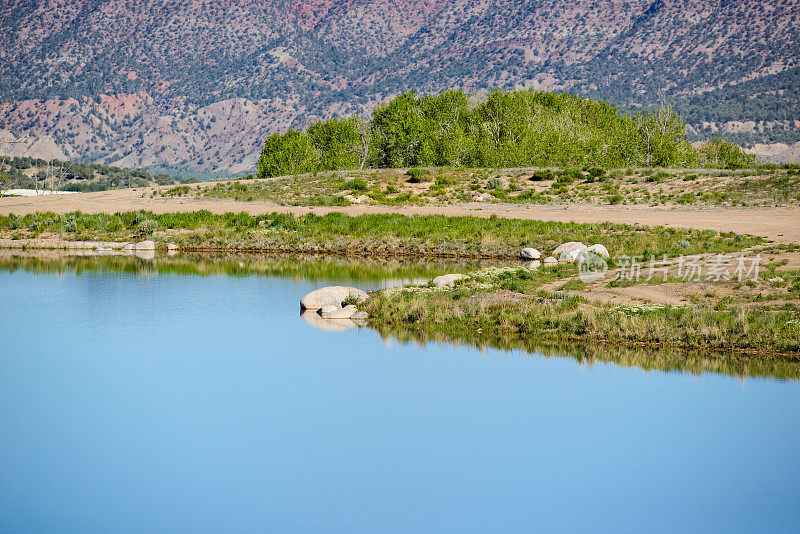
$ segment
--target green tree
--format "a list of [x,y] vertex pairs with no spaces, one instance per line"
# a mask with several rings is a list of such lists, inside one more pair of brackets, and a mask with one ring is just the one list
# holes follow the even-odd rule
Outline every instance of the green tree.
[[265,141],[257,167],[257,178],[265,178],[292,174],[299,174],[316,171],[319,167],[318,155],[314,148],[310,137],[305,133],[291,130],[284,134],[276,133],[269,136]]
[[649,167],[654,166],[668,167],[679,165],[690,165],[696,162],[696,153],[686,139],[686,122],[675,110],[672,106],[662,105],[654,112],[637,113],[634,119],[642,141],[645,157],[645,165]]
[[743,151],[741,147],[733,144],[726,140],[718,138],[713,138],[701,146],[699,151],[700,163],[703,167],[732,169],[749,168],[754,167],[757,163],[756,157]]
[[364,131],[363,126],[364,120],[358,117],[351,117],[342,119],[332,119],[315,123],[309,126],[307,133],[319,158],[319,170],[330,170],[363,168],[369,154],[367,149],[366,155],[363,140]]
[[423,139],[426,135],[422,113],[414,91],[409,91],[398,96],[388,103],[380,105],[374,110],[372,123],[377,153],[377,162],[379,166],[388,167],[407,167],[419,165]]

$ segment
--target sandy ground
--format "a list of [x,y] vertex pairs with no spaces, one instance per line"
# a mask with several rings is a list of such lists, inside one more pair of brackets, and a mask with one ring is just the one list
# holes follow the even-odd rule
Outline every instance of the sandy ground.
[[800,208],[681,208],[669,209],[644,206],[605,206],[589,205],[549,206],[541,205],[525,206],[502,204],[471,203],[455,206],[418,206],[398,207],[386,206],[302,207],[280,206],[271,202],[242,202],[226,199],[150,198],[150,189],[123,189],[92,193],[30,197],[0,197],[0,214],[6,215],[10,213],[21,215],[39,211],[62,213],[77,211],[88,213],[112,213],[120,211],[148,210],[157,213],[209,210],[214,213],[246,212],[254,215],[273,212],[286,212],[296,214],[313,213],[322,214],[334,211],[355,215],[371,213],[438,214],[454,216],[468,215],[486,217],[493,215],[512,218],[570,222],[608,222],[720,230],[762,236],[778,242],[800,243]]

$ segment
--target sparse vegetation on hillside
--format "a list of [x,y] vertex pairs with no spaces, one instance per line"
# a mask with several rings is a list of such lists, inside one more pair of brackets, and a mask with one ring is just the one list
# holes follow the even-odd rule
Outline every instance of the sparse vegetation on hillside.
[[[32,137],[51,136],[59,147],[68,147],[83,160],[119,156],[138,165],[166,164],[222,175],[243,172],[268,133],[303,128],[316,119],[352,114],[361,115],[390,96],[412,89],[431,95],[451,87],[482,93],[491,88],[537,87],[563,90],[607,101],[632,112],[656,105],[662,97],[677,104],[700,140],[720,134],[734,140],[797,140],[797,45],[800,41],[796,0],[736,2],[703,1],[685,2],[556,0],[491,2],[327,1],[315,6],[303,2],[289,9],[283,1],[243,2],[159,1],[115,2],[70,0],[68,8],[45,0],[9,1],[0,6],[0,30],[3,36],[3,60],[0,64],[1,128]],[[147,19],[146,32],[138,22]]]
[[233,181],[156,191],[152,195],[234,199],[241,201],[268,201],[282,205],[305,206],[345,206],[353,204],[376,204],[390,206],[430,204],[439,205],[455,205],[467,202],[495,202],[511,204],[618,204],[671,207],[682,206],[790,206],[800,204],[800,172],[789,166],[741,170],[721,170],[607,169],[600,167],[581,168],[511,169],[506,170],[441,168],[421,169],[383,169],[334,173],[326,172],[261,180]]

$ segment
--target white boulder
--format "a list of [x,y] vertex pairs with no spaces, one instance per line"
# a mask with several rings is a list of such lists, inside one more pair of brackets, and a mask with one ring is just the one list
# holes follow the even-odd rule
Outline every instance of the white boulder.
[[581,242],[566,242],[559,246],[553,251],[552,256],[558,258],[565,251],[569,249],[575,248],[579,248],[582,250],[589,248]]
[[541,257],[541,253],[535,248],[531,248],[525,247],[520,252],[519,257],[524,260],[537,260]]
[[562,263],[573,263],[577,260],[581,253],[588,249],[584,245],[582,248],[578,247],[570,248],[563,251],[558,257],[558,261]]
[[547,256],[542,262],[544,266],[554,265],[558,263],[558,261],[555,257],[551,256]]
[[154,241],[150,240],[139,242],[134,245],[133,250],[138,251],[152,251],[156,249]]
[[433,279],[433,284],[438,287],[454,286],[456,280],[464,279],[466,275],[460,274],[447,274],[438,276]]
[[326,306],[331,306],[342,307],[344,301],[352,298],[360,302],[367,300],[370,296],[364,291],[355,287],[339,286],[327,286],[311,292],[303,297],[300,302],[301,310],[318,310]]
[[478,193],[474,195],[472,200],[478,202],[491,202],[494,198],[491,194],[487,193]]
[[341,308],[337,306],[332,306],[328,305],[321,308],[318,312],[323,319],[351,319],[358,311],[356,305],[348,305]]
[[610,255],[607,249],[604,245],[600,244],[594,244],[586,249],[586,250],[595,254],[599,256],[604,259],[609,259]]
[[324,319],[315,311],[306,310],[301,313],[301,317],[309,324],[314,327],[324,330],[334,332],[356,327],[356,323],[351,320],[334,320]]

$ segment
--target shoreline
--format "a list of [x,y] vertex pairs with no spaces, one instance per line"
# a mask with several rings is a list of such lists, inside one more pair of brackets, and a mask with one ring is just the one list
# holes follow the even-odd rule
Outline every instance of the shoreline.
[[[345,249],[321,249],[294,247],[220,247],[186,246],[176,245],[175,252],[198,253],[282,254],[289,255],[327,255],[358,258],[375,256],[377,251],[371,250]],[[111,251],[121,251],[125,245],[132,241],[77,241],[53,239],[22,239],[18,240],[0,239],[0,250],[49,250],[68,251],[72,250],[89,251],[101,249],[111,249]],[[521,261],[518,256],[511,254],[494,254],[418,251],[399,249],[380,250],[380,256],[390,258],[420,258],[443,259],[496,260]],[[168,242],[155,241],[156,251],[168,251]]]
[[[363,309],[369,314],[366,325],[378,332],[401,330],[419,338],[442,338],[457,342],[473,339],[504,339],[507,343],[522,344],[530,341],[611,347],[639,348],[653,350],[678,350],[800,363],[800,342],[795,334],[794,344],[771,323],[760,319],[741,322],[736,328],[722,329],[715,333],[712,329],[732,316],[749,314],[743,307],[717,312],[704,309],[701,305],[665,306],[640,314],[626,314],[625,307],[607,305],[592,299],[592,291],[574,293],[542,290],[542,286],[553,286],[548,280],[561,279],[570,272],[570,267],[529,269],[518,258],[512,266],[486,268],[493,272],[503,272],[527,278],[531,272],[540,278],[529,288],[503,289],[498,279],[486,281],[472,272],[478,285],[459,284],[455,287],[431,289],[426,276],[411,286],[375,290]],[[56,262],[73,258],[80,262],[108,261],[124,261],[128,258],[142,258],[149,266],[154,259],[168,267],[173,262],[197,261],[198,256],[190,257],[165,253],[158,256],[121,251],[121,243],[114,243],[114,250],[96,252],[84,246],[100,243],[79,242],[84,248],[9,248],[7,258],[14,258],[14,251],[25,252],[30,258]],[[276,257],[285,256],[287,261],[294,262],[293,257],[308,256],[325,263],[323,256],[345,258],[349,256],[314,251],[309,254],[277,252]],[[242,274],[248,273],[247,260],[218,258],[214,260],[222,265],[234,261]],[[684,328],[702,332],[706,337],[675,337]],[[250,252],[230,249],[222,252],[248,256]],[[750,309],[750,315],[776,314]],[[350,255],[357,262],[366,259],[365,255]],[[440,270],[452,269],[446,262]],[[69,242],[48,241],[51,245]],[[463,307],[470,302],[477,305]],[[48,258],[47,251],[55,254]]]
[[[513,266],[461,272],[454,265],[448,274],[463,278],[446,289],[433,283],[377,293],[365,306],[371,327],[418,327],[429,333],[463,335],[471,332],[528,336],[555,341],[573,340],[748,354],[781,354],[782,359],[800,352],[800,246],[775,244],[749,234],[605,223],[569,223],[505,218],[425,216],[402,214],[372,214],[353,217],[337,212],[325,216],[274,214],[255,216],[230,213],[218,215],[207,212],[152,214],[144,212],[126,212],[113,215],[57,214],[46,213],[20,217],[0,217],[0,246],[15,250],[78,250],[110,256],[139,256],[135,250],[121,250],[125,245],[150,240],[141,250],[143,259],[154,259],[155,249],[168,254],[191,253],[314,255],[359,258],[391,258],[459,260],[500,260],[513,262]],[[723,255],[743,257],[745,253],[755,258],[765,253],[764,272],[739,283],[730,279],[711,284],[679,276],[684,256],[708,263]],[[521,249],[533,250],[542,259],[575,242],[601,246],[608,261],[603,279],[584,283],[572,256],[562,254],[553,265],[520,260]],[[614,284],[625,257],[670,258],[662,280]]]

